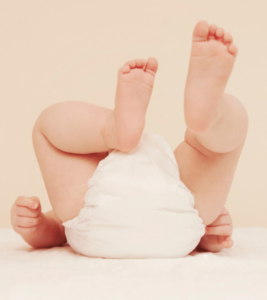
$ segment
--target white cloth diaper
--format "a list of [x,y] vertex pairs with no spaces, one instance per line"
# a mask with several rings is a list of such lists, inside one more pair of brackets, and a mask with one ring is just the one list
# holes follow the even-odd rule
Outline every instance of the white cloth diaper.
[[78,253],[92,257],[115,258],[159,258],[182,257],[190,253],[198,244],[205,231],[205,226],[197,211],[194,207],[194,197],[186,186],[181,182],[177,163],[171,148],[167,141],[161,135],[144,133],[137,147],[130,152],[126,153],[114,150],[104,159],[100,162],[92,177],[88,181],[88,190],[85,195],[85,204],[77,217],[63,223],[68,243]]

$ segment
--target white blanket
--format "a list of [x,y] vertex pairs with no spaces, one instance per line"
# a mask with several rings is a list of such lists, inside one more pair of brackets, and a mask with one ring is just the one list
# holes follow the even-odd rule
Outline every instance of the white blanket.
[[27,245],[11,228],[5,229],[0,229],[0,300],[40,300],[44,299],[55,300],[83,300],[87,299],[94,300],[141,300],[160,299],[164,300],[179,299],[193,300],[210,299],[215,300],[228,299],[256,300],[267,299],[267,228],[258,227],[234,229],[233,238],[236,244],[231,248],[216,254],[196,252],[183,258],[167,259],[112,259],[90,258],[76,254],[67,244],[61,247],[46,249],[36,250]]

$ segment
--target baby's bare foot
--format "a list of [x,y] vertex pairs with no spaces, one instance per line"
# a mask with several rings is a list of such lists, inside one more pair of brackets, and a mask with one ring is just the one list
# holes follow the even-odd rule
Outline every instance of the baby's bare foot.
[[233,40],[231,35],[215,25],[210,25],[205,21],[200,21],[195,27],[193,34],[193,42],[190,62],[185,91],[185,118],[188,128],[195,133],[201,133],[208,129],[216,119],[219,103],[232,70],[237,52],[237,47],[233,44]]
[[145,116],[146,112],[152,92],[154,82],[154,78],[157,71],[158,65],[156,58],[149,58],[147,63],[145,59],[138,59],[127,62],[124,66],[119,69],[118,74],[118,80],[115,103],[115,108],[114,110],[107,120],[105,128],[104,138],[108,147],[118,149],[126,152],[132,150],[138,143],[145,125]]

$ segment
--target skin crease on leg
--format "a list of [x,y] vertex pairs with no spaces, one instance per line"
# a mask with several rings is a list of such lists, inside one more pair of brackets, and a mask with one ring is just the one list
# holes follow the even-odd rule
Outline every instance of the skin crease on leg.
[[[53,211],[42,214],[40,209],[40,224],[36,225],[36,230],[31,233],[23,234],[23,226],[16,227],[17,217],[15,210],[11,213],[13,228],[33,247],[48,247],[64,243],[66,239],[62,223],[77,216],[84,204],[84,195],[87,190],[87,182],[94,172],[99,162],[107,156],[110,149],[117,149],[126,152],[134,148],[138,143],[144,128],[146,111],[151,95],[158,66],[156,59],[150,57],[147,61],[139,58],[128,62],[118,70],[118,82],[115,100],[115,110],[111,110],[88,103],[77,101],[72,101],[60,103],[50,106],[42,112],[37,120],[33,129],[33,142],[36,155],[52,207]],[[222,211],[228,195],[240,155],[244,144],[248,126],[248,118],[245,108],[234,96],[223,93],[233,67],[237,50],[230,34],[224,33],[223,29],[201,20],[194,29],[191,57],[185,90],[185,117],[187,128],[184,141],[176,148],[174,152],[179,168],[181,179],[193,194],[195,198],[195,206],[205,225],[209,225],[216,220]],[[48,232],[59,232],[51,237]],[[27,198],[39,202],[38,198]]]

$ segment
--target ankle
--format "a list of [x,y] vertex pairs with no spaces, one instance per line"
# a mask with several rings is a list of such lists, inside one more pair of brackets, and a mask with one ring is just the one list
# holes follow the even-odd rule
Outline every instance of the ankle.
[[[116,122],[114,112],[113,110],[108,116],[105,122],[105,124],[102,132],[103,138],[104,141],[106,146],[111,149],[116,149],[123,152],[128,152],[134,149],[138,144],[140,140],[141,136],[141,134],[134,133],[130,135],[128,134],[122,133],[122,131],[116,126]],[[141,130],[136,130],[139,131]]]
[[217,124],[221,118],[222,114],[221,109],[220,105],[214,115],[210,117],[206,116],[203,115],[202,117],[198,116],[189,115],[189,114],[185,116],[187,126],[189,130],[195,134],[203,134],[209,130]]
[[117,149],[116,134],[115,118],[113,112],[113,110],[107,117],[104,124],[102,131],[102,137],[105,144],[107,148],[112,149]]

